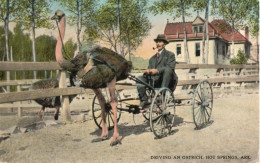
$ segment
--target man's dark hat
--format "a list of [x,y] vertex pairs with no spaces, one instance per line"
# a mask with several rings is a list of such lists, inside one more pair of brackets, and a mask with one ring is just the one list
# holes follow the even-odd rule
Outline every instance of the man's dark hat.
[[168,38],[163,34],[158,34],[157,38],[153,40],[156,41],[154,42],[161,41],[165,42],[165,44],[168,44],[170,42],[166,39]]

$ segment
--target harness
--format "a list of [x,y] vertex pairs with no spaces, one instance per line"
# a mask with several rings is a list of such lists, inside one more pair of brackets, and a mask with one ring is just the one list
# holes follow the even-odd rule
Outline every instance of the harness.
[[[108,63],[93,57],[91,57],[91,59],[103,64],[107,65],[113,72],[115,76],[117,75],[116,70],[109,64]],[[83,74],[82,79],[86,78],[87,74],[92,70],[88,71],[84,76]],[[91,54],[90,53],[90,55],[91,55]]]

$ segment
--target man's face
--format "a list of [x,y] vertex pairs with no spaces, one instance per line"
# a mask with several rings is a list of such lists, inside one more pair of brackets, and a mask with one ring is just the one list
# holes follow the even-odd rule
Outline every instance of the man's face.
[[156,42],[156,46],[159,52],[161,50],[165,47],[165,43],[163,41],[159,40],[157,41]]

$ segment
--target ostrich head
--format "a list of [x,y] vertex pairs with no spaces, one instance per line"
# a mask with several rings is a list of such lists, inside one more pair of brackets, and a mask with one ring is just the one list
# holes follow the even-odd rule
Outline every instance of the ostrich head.
[[[64,12],[60,10],[56,10],[54,15],[51,19],[56,21],[58,28],[59,33],[58,34],[56,48],[55,52],[56,60],[59,63],[64,62],[62,61],[66,61],[65,60],[62,55],[62,52],[61,52],[63,44],[62,41],[64,37],[65,33],[66,23],[65,14]],[[59,22],[59,26],[58,24]]]
[[63,16],[65,16],[65,13],[64,12],[60,10],[56,10],[54,16],[51,17],[52,20],[56,20],[60,21]]

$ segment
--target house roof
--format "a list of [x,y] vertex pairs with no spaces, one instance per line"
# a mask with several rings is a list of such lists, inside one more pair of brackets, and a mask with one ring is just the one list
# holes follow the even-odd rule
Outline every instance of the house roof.
[[[222,39],[228,42],[231,42],[232,29],[230,25],[223,20],[212,20],[214,21],[210,22],[208,27],[209,33],[209,37],[217,37]],[[167,36],[169,40],[173,40],[184,39],[183,24],[182,22],[177,22],[175,23],[167,23],[164,32],[164,34],[167,35]],[[192,29],[193,23],[197,20],[204,22],[205,22],[201,17],[197,16],[195,20],[192,22],[186,22],[185,25],[187,36],[187,38],[202,38],[202,33],[193,33]],[[250,44],[249,40],[244,37],[240,32],[235,29],[234,32],[234,41],[237,42],[249,42]]]
[[[217,31],[218,32],[220,33],[223,38],[224,39],[228,41],[229,42],[231,42],[232,30],[231,26],[223,20],[213,20],[211,23]],[[249,43],[248,39],[243,36],[240,32],[235,29],[234,32],[234,41],[237,42],[241,42],[245,41],[244,42],[248,41]]]

